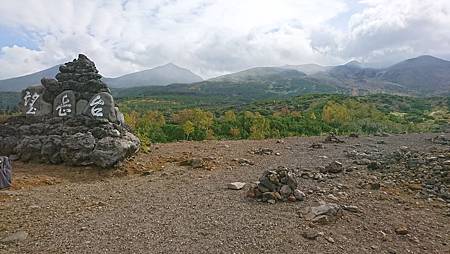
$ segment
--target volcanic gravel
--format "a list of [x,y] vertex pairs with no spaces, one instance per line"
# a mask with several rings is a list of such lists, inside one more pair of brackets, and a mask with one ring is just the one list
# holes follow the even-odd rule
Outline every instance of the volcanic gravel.
[[[310,148],[312,144],[323,141],[325,137],[289,138],[280,140],[183,142],[153,145],[149,153],[141,153],[119,168],[106,171],[93,168],[77,168],[13,162],[15,184],[11,189],[0,191],[0,253],[253,253],[450,253],[450,206],[441,200],[417,198],[416,191],[401,185],[384,185],[380,172],[367,170],[366,166],[354,165],[344,152],[353,149],[375,150],[390,153],[404,146],[426,151],[444,147],[429,140],[437,134],[410,134],[385,137],[364,137],[356,138],[340,137],[345,143],[323,143],[323,149]],[[334,161],[341,162],[346,170],[318,181],[311,178],[298,178],[298,188],[306,194],[305,201],[268,204],[246,197],[246,190],[228,190],[227,184],[233,182],[255,183],[265,170],[282,166],[294,169],[298,172],[315,171]],[[318,224],[306,220],[302,214],[307,209],[323,202],[357,207],[358,212],[346,211],[332,223]],[[1,242],[4,238],[21,231],[28,233],[26,239],[12,242]],[[361,188],[361,181],[379,183],[381,188]],[[250,151],[272,149],[273,153],[254,154]],[[182,161],[199,161],[199,166],[191,167]]]

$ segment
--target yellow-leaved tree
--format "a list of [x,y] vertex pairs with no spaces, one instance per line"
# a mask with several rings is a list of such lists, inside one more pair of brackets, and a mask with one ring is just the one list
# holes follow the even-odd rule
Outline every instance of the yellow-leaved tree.
[[348,110],[345,106],[340,104],[333,101],[329,101],[324,107],[323,109],[322,116],[322,120],[327,123],[330,124],[343,124],[349,121],[350,121],[350,114]]

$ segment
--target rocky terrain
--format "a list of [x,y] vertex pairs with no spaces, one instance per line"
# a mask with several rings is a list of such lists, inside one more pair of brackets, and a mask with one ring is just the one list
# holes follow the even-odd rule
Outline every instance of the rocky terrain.
[[[303,137],[278,140],[184,142],[152,145],[150,153],[141,153],[117,168],[108,170],[88,167],[30,164],[13,161],[14,183],[10,189],[0,191],[0,253],[450,253],[450,207],[449,203],[450,135],[424,134],[391,135],[381,134],[369,137]],[[262,196],[255,195],[255,187],[264,190]]]

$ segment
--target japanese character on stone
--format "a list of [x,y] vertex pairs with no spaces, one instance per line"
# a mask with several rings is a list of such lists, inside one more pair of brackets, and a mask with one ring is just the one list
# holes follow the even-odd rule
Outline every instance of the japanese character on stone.
[[98,95],[91,101],[90,105],[91,109],[91,114],[94,116],[99,117],[103,117],[103,109],[104,108],[100,107],[104,105],[104,102],[100,95]]
[[35,92],[33,95],[29,92],[31,91],[26,91],[26,93],[24,97],[24,105],[26,108],[27,109],[26,114],[30,114],[35,115],[37,110],[37,109],[34,105],[40,96],[40,95]]
[[58,110],[58,115],[61,116],[66,116],[72,112],[72,108],[71,110],[72,105],[70,102],[70,100],[67,94],[66,94],[62,97],[61,102],[61,104],[60,105],[56,107],[57,112]]

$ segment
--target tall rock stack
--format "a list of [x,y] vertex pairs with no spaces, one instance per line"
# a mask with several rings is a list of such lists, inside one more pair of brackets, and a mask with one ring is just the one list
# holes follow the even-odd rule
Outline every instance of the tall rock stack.
[[115,165],[138,151],[139,147],[139,140],[125,128],[123,115],[115,105],[114,100],[106,84],[102,81],[95,64],[84,55],[80,54],[78,58],[61,66],[55,79],[41,79],[42,85],[30,87],[22,91],[22,100],[20,106],[24,115],[11,118],[4,124],[0,125],[0,155],[8,155],[15,154],[22,161],[36,161],[52,163],[65,163],[73,165],[95,165],[103,167],[109,167]]

